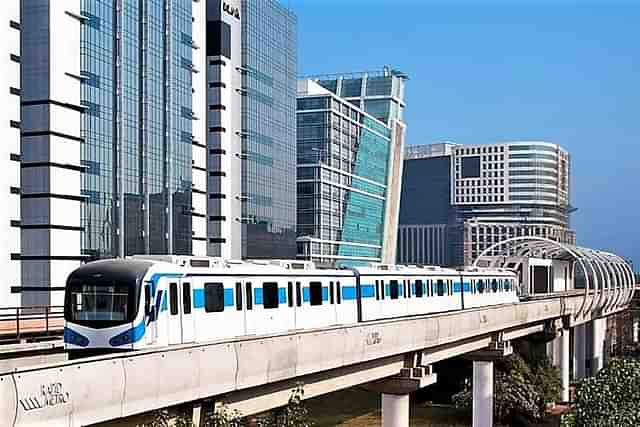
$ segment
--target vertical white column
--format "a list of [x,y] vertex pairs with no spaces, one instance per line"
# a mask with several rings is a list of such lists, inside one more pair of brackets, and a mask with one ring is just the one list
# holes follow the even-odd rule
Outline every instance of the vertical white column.
[[397,395],[382,393],[382,427],[409,427],[409,394]]
[[592,322],[592,340],[593,344],[592,348],[591,367],[591,375],[594,376],[603,368],[604,364],[603,358],[604,336],[604,325],[605,319],[594,319]]
[[569,368],[570,346],[569,338],[570,336],[570,329],[563,329],[560,338],[561,342],[560,351],[560,360],[561,382],[562,386],[561,395],[561,399],[564,403],[569,401]]
[[574,378],[577,380],[584,378],[586,375],[585,363],[586,359],[586,335],[585,330],[586,328],[584,324],[574,327]]
[[473,421],[472,423],[473,427],[493,427],[493,362],[481,361],[473,361]]

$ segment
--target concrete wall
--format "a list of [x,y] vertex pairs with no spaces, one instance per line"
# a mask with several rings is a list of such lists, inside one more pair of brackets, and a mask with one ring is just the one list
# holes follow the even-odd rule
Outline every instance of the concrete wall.
[[[493,340],[495,332],[502,331],[506,340],[541,331],[545,321],[577,313],[583,297],[573,296],[418,318],[377,322],[266,337],[258,337],[205,345],[177,346],[168,351],[151,351],[108,356],[56,364],[31,370],[27,369],[0,376],[0,425],[22,426],[53,425],[85,425],[136,414],[185,402],[247,390],[262,390],[266,393],[282,381],[305,380],[310,375],[326,374],[324,378],[337,377],[334,370],[363,365],[363,371],[371,368],[368,362],[391,358],[411,352],[425,351],[422,363],[427,364],[486,347]],[[24,409],[43,396],[55,398],[56,405],[46,405],[36,410]],[[384,377],[390,374],[383,369],[377,372]],[[362,381],[376,379],[372,376],[360,377]],[[576,321],[583,322],[591,319],[588,315]],[[335,385],[329,385],[323,392],[330,392]]]

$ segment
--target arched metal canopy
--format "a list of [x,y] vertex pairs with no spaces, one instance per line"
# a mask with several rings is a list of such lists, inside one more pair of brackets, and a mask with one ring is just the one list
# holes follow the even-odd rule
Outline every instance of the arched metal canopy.
[[474,261],[474,266],[487,261],[495,266],[498,257],[532,257],[573,261],[580,268],[585,280],[584,296],[580,309],[575,313],[576,317],[583,316],[589,313],[597,315],[618,309],[628,304],[633,296],[634,288],[634,274],[629,264],[623,259],[615,254],[558,242],[546,238],[533,236],[521,236],[504,240],[485,249]]

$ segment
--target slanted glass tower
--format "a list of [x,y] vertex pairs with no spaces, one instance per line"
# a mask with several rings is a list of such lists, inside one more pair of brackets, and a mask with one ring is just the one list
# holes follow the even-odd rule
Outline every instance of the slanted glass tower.
[[[377,262],[391,263],[395,254],[395,230],[397,224],[402,155],[405,126],[398,117],[391,114],[392,108],[383,108],[387,113],[378,112],[378,118],[363,109],[365,96],[359,91],[349,92],[351,100],[336,95],[342,87],[352,85],[350,81],[341,76],[333,80],[301,80],[298,85],[297,176],[298,211],[297,242],[298,258],[313,260],[322,264],[338,266],[351,266]],[[404,108],[403,100],[391,95],[395,81],[403,91],[404,77],[381,74],[389,83],[387,104],[396,103]],[[359,90],[363,90],[362,80],[367,75],[358,77]]]

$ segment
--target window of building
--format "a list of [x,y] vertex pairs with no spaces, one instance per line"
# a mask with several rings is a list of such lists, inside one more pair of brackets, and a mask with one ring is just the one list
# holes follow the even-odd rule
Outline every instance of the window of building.
[[462,160],[462,178],[479,178],[481,171],[480,164],[481,164],[480,160],[480,156],[476,156],[472,157],[464,157]]
[[224,287],[222,283],[204,283],[205,308],[205,312],[220,312],[224,311]]
[[262,287],[263,289],[263,307],[266,309],[273,309],[278,308],[279,303],[278,288],[278,284],[275,282],[265,282]]

